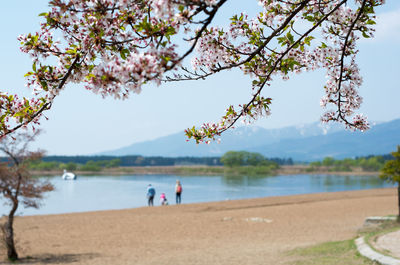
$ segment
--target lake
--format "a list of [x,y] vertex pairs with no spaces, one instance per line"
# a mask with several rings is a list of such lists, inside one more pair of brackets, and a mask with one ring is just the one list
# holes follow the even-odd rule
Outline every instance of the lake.
[[[190,176],[156,175],[114,176],[83,176],[74,181],[63,181],[60,176],[49,178],[55,187],[55,191],[47,194],[40,209],[26,209],[19,207],[18,215],[29,215],[52,214],[104,210],[132,208],[147,206],[146,191],[147,185],[151,183],[156,189],[155,205],[159,205],[159,195],[165,192],[170,204],[175,204],[175,197],[174,190],[176,179],[180,180],[183,186],[182,203],[191,203],[230,200],[274,196],[279,196],[312,193],[367,189],[389,187],[394,186],[380,180],[377,176],[346,176],[324,175],[312,175],[303,174],[299,175],[267,176],[259,177],[237,176]],[[1,214],[8,213],[8,206],[0,205]]]

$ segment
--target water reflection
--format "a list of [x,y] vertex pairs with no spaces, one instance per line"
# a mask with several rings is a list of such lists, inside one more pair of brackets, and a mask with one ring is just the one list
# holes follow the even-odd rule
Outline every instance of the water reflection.
[[320,186],[322,185],[327,188],[337,190],[337,188],[357,188],[364,189],[373,187],[378,188],[386,186],[384,181],[377,176],[349,176],[321,175],[315,175],[310,177],[312,185],[316,186]]
[[222,181],[225,185],[230,186],[250,186],[265,185],[267,181],[267,179],[272,177],[274,176],[238,176],[234,175],[230,176],[229,175],[225,175],[222,177]]
[[[271,176],[189,176],[185,177],[170,175],[122,176],[101,176],[81,177],[76,181],[65,181],[58,177],[51,178],[51,182],[55,185],[56,190],[48,194],[44,201],[43,207],[38,210],[21,208],[19,213],[25,215],[48,214],[129,208],[146,206],[146,187],[150,182],[156,189],[156,204],[160,194],[165,193],[170,203],[174,203],[175,199],[174,189],[175,181],[179,178],[183,186],[182,203],[189,203],[238,199],[272,196],[277,196],[310,193],[389,187],[394,186],[381,180],[376,176],[346,176],[324,175],[303,175]],[[0,205],[1,214],[5,214],[9,210],[6,206]]]

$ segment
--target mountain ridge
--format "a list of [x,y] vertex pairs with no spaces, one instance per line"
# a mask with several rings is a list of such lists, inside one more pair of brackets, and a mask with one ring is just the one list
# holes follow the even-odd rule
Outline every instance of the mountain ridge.
[[366,132],[353,132],[342,129],[340,125],[323,126],[318,122],[297,126],[291,126],[278,129],[267,129],[260,127],[252,126],[240,127],[225,133],[220,144],[214,143],[207,145],[203,144],[197,145],[192,142],[187,142],[183,132],[173,134],[148,141],[136,143],[120,148],[99,153],[96,155],[114,155],[118,156],[125,155],[160,156],[172,157],[183,156],[219,156],[228,151],[237,151],[241,150],[261,153],[267,157],[291,158],[297,161],[309,161],[318,160],[328,156],[341,159],[347,157],[386,154],[394,150],[400,142],[400,118],[388,122],[378,123]]

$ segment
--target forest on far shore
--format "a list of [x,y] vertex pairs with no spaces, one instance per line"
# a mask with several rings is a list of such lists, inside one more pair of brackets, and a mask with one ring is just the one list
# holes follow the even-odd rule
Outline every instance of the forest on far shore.
[[[325,171],[352,171],[359,168],[363,171],[379,171],[383,166],[386,161],[393,159],[391,154],[386,155],[358,157],[354,158],[336,159],[331,157],[327,157],[320,161],[306,162],[296,162],[289,158],[267,158],[258,153],[242,151],[230,151],[219,157],[163,157],[159,156],[151,157],[146,157],[137,155],[123,156],[46,156],[39,160],[31,161],[28,166],[29,170],[46,171],[62,170],[65,169],[71,171],[79,170],[80,171],[101,171],[107,168],[130,167],[175,166],[206,166],[210,167],[217,166],[224,166],[228,168],[247,167],[264,167],[268,166],[272,169],[277,169],[283,165],[306,165],[308,172]],[[1,158],[4,162],[7,158]]]

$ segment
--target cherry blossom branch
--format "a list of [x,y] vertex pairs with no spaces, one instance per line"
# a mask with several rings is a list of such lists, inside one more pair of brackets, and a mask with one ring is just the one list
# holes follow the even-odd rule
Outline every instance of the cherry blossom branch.
[[[185,78],[181,79],[178,75],[176,78],[167,77],[166,81],[184,81],[204,79],[205,78],[219,72],[237,67],[249,62],[265,48],[271,40],[279,34],[290,22],[306,5],[310,0],[304,0],[299,5],[285,20],[281,25],[281,26],[274,30],[266,39],[256,50],[249,54],[249,56],[244,60],[238,63],[233,63],[229,65],[212,69],[212,72],[206,74],[201,76],[194,74],[198,77],[192,78],[194,79],[189,78]],[[194,46],[191,47],[194,48]],[[196,42],[197,44],[197,39]]]
[[[256,98],[260,96],[262,90],[270,79],[272,74],[276,70],[278,65],[288,53],[290,51],[297,45],[307,36],[317,28],[324,21],[331,15],[341,6],[345,3],[346,3],[346,0],[342,0],[338,5],[327,14],[317,23],[305,33],[295,42],[288,47],[280,56],[275,62],[265,79],[261,84],[256,92],[251,99],[244,107],[242,111],[238,114],[236,118],[233,119],[233,122],[226,127],[221,130],[220,133],[222,133],[231,128],[247,111],[248,106],[251,106],[252,104],[256,99]],[[288,24],[291,21],[287,21]]]
[[[326,95],[321,101],[321,107],[334,103],[336,111],[325,112],[323,121],[338,120],[355,129],[364,129],[367,122],[356,115],[352,122],[347,120],[359,106],[361,99],[355,88],[360,86],[362,81],[355,61],[357,32],[368,38],[375,18],[371,15],[374,7],[383,4],[383,0],[356,0],[354,7],[361,6],[356,13],[350,5],[344,6],[350,0],[258,0],[263,12],[250,19],[244,13],[233,16],[228,30],[211,25],[216,15],[228,0],[80,0],[50,0],[51,11],[41,14],[45,20],[37,34],[22,35],[19,39],[22,44],[22,51],[30,54],[33,59],[32,71],[27,73],[27,85],[39,98],[30,101],[0,93],[0,131],[6,133],[36,122],[43,112],[51,107],[53,100],[69,82],[84,83],[85,88],[104,97],[113,96],[118,99],[125,99],[132,93],[140,93],[144,85],[151,82],[158,85],[165,81],[199,80],[222,71],[237,68],[252,78],[252,90],[250,100],[236,111],[232,105],[227,109],[226,114],[218,124],[205,124],[199,133],[194,127],[187,132],[197,140],[210,139],[232,127],[240,118],[245,122],[268,116],[271,99],[262,97],[261,92],[274,76],[280,75],[283,80],[289,79],[289,74],[326,68],[328,79],[325,89]],[[184,41],[190,42],[186,49],[180,50],[175,39],[182,35]],[[305,32],[298,31],[294,24],[298,21],[311,24]],[[316,48],[312,34],[323,37],[327,41]],[[193,55],[192,63],[193,69],[183,66],[189,55]],[[16,126],[10,126],[10,119],[16,119]],[[61,41],[55,40],[55,36],[61,36]]]
[[188,55],[192,53],[196,46],[204,31],[205,31],[212,21],[220,7],[228,0],[221,0],[218,4],[214,6],[212,11],[208,13],[209,17],[204,21],[202,28],[196,33],[196,36],[188,40],[193,41],[193,42],[190,48],[179,58],[174,62],[172,66],[171,66],[166,70],[174,69],[174,67],[184,60]]
[[[208,138],[214,139],[214,135],[219,135],[227,130],[231,128],[236,124],[238,120],[244,116],[249,114],[249,107],[253,107],[255,102],[258,101],[257,105],[264,103],[264,109],[268,112],[269,107],[268,106],[272,100],[268,98],[264,100],[260,95],[262,90],[270,79],[272,74],[278,69],[278,66],[289,52],[295,47],[299,45],[299,43],[318,27],[319,27],[321,23],[338,10],[343,4],[347,2],[346,0],[343,0],[334,7],[330,12],[326,14],[305,33],[296,41],[291,44],[284,52],[280,53],[279,57],[270,68],[271,69],[266,76],[263,77],[263,82],[257,86],[259,86],[257,91],[248,103],[242,106],[242,110],[238,113],[232,110],[232,105],[227,111],[227,115],[223,117],[223,120],[227,120],[230,115],[229,121],[227,124],[223,121],[220,128],[216,125],[212,124],[204,124],[199,131],[194,128],[185,131],[189,138],[194,138],[197,143],[201,142]],[[291,21],[286,21],[286,26],[289,22]],[[196,78],[201,78],[200,76]]]
[[338,105],[337,103],[338,111],[338,118],[339,118],[348,125],[351,126],[356,127],[363,124],[357,124],[349,122],[345,116],[342,112],[341,107],[341,90],[343,77],[344,69],[344,60],[347,52],[348,42],[350,37],[357,22],[360,18],[363,13],[363,10],[366,4],[367,0],[363,0],[363,1],[359,10],[357,16],[352,22],[348,30],[348,32],[345,38],[342,50],[342,52],[340,60],[340,74],[338,80],[338,85],[337,89],[338,97]]
[[[22,127],[25,127],[32,122],[33,122],[39,118],[43,113],[45,111],[50,109],[53,102],[56,96],[54,94],[51,98],[47,99],[47,102],[46,102],[36,111],[32,114],[27,117],[24,122],[22,122],[10,129],[3,130],[0,135],[0,138],[3,138],[5,136],[14,132]],[[75,66],[79,60],[79,56],[77,56],[74,60],[70,67],[58,86],[57,89],[60,90],[62,89],[67,81],[68,78],[70,77]]]

